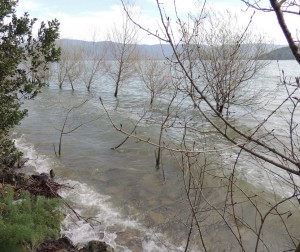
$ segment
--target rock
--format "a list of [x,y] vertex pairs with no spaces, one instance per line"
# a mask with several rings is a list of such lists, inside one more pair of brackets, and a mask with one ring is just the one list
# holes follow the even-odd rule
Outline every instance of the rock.
[[105,243],[105,242],[93,240],[93,241],[88,242],[88,244],[84,246],[84,247],[79,250],[79,252],[114,252],[114,249]]
[[31,177],[36,180],[41,181],[46,181],[50,179],[51,178],[53,180],[55,176],[54,170],[52,168],[49,173],[48,175],[48,173],[32,174]]
[[53,169],[51,169],[50,172],[50,178],[53,179],[54,179],[55,175],[55,173]]
[[112,248],[104,242],[98,241],[91,241],[82,248],[78,250],[67,237],[61,237],[63,238],[55,239],[50,239],[52,238],[47,239],[42,243],[41,243],[35,251],[38,252],[89,252],[114,252],[114,249]]
[[47,181],[49,179],[48,174],[44,173],[40,173],[42,174],[34,175],[36,174],[31,175],[32,178],[39,181]]
[[54,252],[52,251],[59,252],[57,251],[64,252],[75,252],[79,251],[77,249],[67,237],[61,237],[63,238],[55,239],[50,239],[52,238],[47,239],[42,243],[40,244],[36,250],[36,252]]

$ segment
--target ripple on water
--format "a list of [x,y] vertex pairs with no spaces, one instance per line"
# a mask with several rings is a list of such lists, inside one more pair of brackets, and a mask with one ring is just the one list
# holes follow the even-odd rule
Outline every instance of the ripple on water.
[[[66,211],[66,216],[61,225],[61,233],[71,239],[74,244],[81,245],[91,240],[100,240],[105,242],[113,247],[118,251],[168,251],[168,247],[177,250],[161,233],[154,231],[150,228],[146,228],[142,224],[135,220],[122,215],[119,211],[112,206],[110,202],[111,196],[100,194],[84,183],[80,183],[77,181],[65,179],[61,177],[56,180],[70,186],[74,189],[64,189],[59,193],[74,209],[78,213],[84,217],[94,217],[92,221],[88,223],[81,219],[77,219],[75,215],[70,211]],[[57,160],[46,155],[40,154],[35,149],[33,145],[27,142],[24,136],[15,139],[16,146],[23,152],[25,156],[29,158],[27,165],[31,167],[34,172],[47,172],[54,167],[59,171],[63,169],[63,165]]]

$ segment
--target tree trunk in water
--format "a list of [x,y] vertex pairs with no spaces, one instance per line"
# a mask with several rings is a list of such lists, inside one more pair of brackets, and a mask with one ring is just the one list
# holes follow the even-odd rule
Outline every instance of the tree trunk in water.
[[123,63],[121,62],[120,66],[119,67],[118,74],[117,78],[115,91],[114,95],[117,99],[119,86],[121,80],[122,68]]
[[221,104],[217,103],[216,108],[217,111],[221,116],[223,111],[224,105],[219,105]]
[[224,106],[225,105],[221,105],[218,112],[221,114],[222,114]]
[[116,87],[115,90],[114,95],[117,99],[118,92],[118,89],[119,85],[120,84],[116,83]]
[[[61,149],[62,143],[63,129],[62,130],[62,131],[60,135],[59,146],[58,151],[58,155],[60,158],[61,154]],[[63,127],[64,129],[64,126]]]
[[156,169],[158,170],[160,168],[161,160],[162,149],[161,148],[162,137],[164,128],[164,125],[166,121],[164,122],[163,122],[162,126],[161,126],[159,138],[158,144],[157,155],[155,155],[156,157]]
[[114,91],[114,95],[117,99],[118,93],[118,92],[120,81],[120,74],[119,72],[118,78],[116,82],[115,93]]
[[300,243],[299,243],[295,251],[296,252],[300,252]]
[[155,152],[156,162],[156,169],[158,170],[160,167],[161,153],[161,149],[159,146],[157,150],[157,156]]
[[152,107],[154,99],[154,95],[151,94],[150,105],[150,107]]

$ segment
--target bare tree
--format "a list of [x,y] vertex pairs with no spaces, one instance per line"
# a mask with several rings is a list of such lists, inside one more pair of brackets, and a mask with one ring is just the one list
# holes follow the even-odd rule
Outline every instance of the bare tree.
[[[190,213],[188,217],[186,251],[187,251],[196,231],[202,248],[207,251],[219,248],[210,232],[213,227],[219,226],[218,239],[224,235],[225,244],[233,244],[227,246],[238,246],[237,251],[271,251],[275,249],[286,250],[299,250],[299,230],[295,229],[291,216],[299,213],[300,135],[297,122],[299,118],[297,111],[299,104],[299,75],[289,79],[283,70],[278,81],[282,96],[278,97],[275,103],[262,101],[270,106],[266,110],[260,106],[254,110],[249,109],[247,114],[242,117],[235,116],[225,117],[221,114],[234,104],[242,104],[240,93],[236,91],[247,83],[264,63],[257,61],[264,49],[261,45],[256,47],[254,55],[249,57],[249,51],[241,50],[248,40],[249,26],[245,27],[235,35],[223,26],[219,35],[212,27],[222,27],[222,22],[214,22],[213,14],[203,6],[195,16],[191,12],[188,19],[179,17],[175,1],[174,7],[175,17],[167,13],[162,3],[157,0],[157,9],[160,16],[161,32],[151,31],[135,21],[127,10],[128,17],[140,28],[171,46],[174,57],[166,59],[172,67],[172,79],[178,80],[176,100],[182,99],[181,106],[176,106],[187,113],[170,113],[167,108],[162,115],[177,118],[169,129],[181,134],[178,138],[183,140],[180,144],[167,138],[157,143],[150,138],[131,134],[119,127],[110,119],[114,127],[120,132],[141,142],[147,143],[163,150],[167,150],[173,154],[181,168]],[[283,14],[300,15],[293,10],[300,5],[294,1],[282,1],[270,0],[271,7],[262,7],[259,2],[244,1],[250,7],[264,11],[274,11],[279,23],[299,64],[299,51],[294,49],[298,41],[296,33],[293,37],[287,26]],[[245,184],[239,177],[240,172],[247,172],[249,166],[257,167],[268,190],[262,192]],[[284,244],[280,244],[270,237],[275,233],[284,240]],[[246,100],[254,97],[244,93]],[[204,25],[207,20],[211,22],[211,27]],[[161,129],[166,129],[162,120]],[[205,49],[203,41],[209,44]],[[226,232],[221,231],[225,226]],[[188,114],[189,109],[194,112]],[[205,80],[205,85],[200,84]],[[216,94],[216,90],[222,91]],[[280,127],[276,127],[277,122]]]
[[[204,92],[199,88],[195,79],[191,77],[185,63],[181,57],[180,51],[178,50],[178,46],[171,35],[171,28],[168,16],[163,11],[160,3],[158,1],[157,6],[160,14],[165,33],[160,39],[169,43],[173,50],[175,59],[173,61],[176,65],[176,69],[180,69],[181,72],[195,90],[198,96],[190,96],[193,103],[198,97],[203,101],[197,107],[200,114],[227,140],[233,144],[239,146],[244,151],[268,163],[293,174],[300,175],[297,167],[300,166],[298,160],[293,160],[286,152],[285,146],[283,146],[284,151],[280,150],[280,148],[276,149],[270,146],[268,142],[263,141],[261,136],[256,135],[266,122],[265,120],[257,125],[254,132],[243,131],[221,116],[219,112],[208,98]],[[215,124],[206,111],[208,109],[214,114],[221,119],[220,120],[225,127],[223,128]],[[249,143],[255,143],[261,148],[265,149],[265,153],[252,148]],[[240,138],[233,137],[228,134],[228,128],[234,131]],[[201,105],[203,103],[207,108],[205,112]],[[273,111],[266,119],[268,119],[273,115]],[[280,109],[283,106],[280,104],[276,109]],[[153,35],[157,37],[154,31]],[[270,135],[274,135],[271,131]],[[149,33],[148,29],[145,30]],[[295,93],[291,93],[292,96]],[[282,102],[286,102],[286,98],[285,100]]]
[[[60,133],[58,148],[58,154],[56,151],[55,146],[54,144],[54,149],[56,156],[61,157],[62,150],[62,146],[63,136],[72,133],[81,127],[87,124],[95,121],[99,119],[100,119],[101,116],[84,122],[79,123],[75,126],[71,127],[68,125],[69,116],[75,111],[78,109],[79,109],[85,105],[89,100],[88,99],[83,101],[80,104],[72,106],[71,108],[67,109],[67,112],[62,126],[61,129],[56,128]],[[66,129],[67,127],[67,131]]]
[[59,88],[63,88],[62,87],[65,82],[69,82],[71,86],[72,90],[74,90],[74,82],[75,82],[80,79],[82,69],[83,55],[83,51],[84,51],[82,47],[76,45],[72,45],[69,43],[65,41],[61,41],[60,40],[59,45],[61,49],[61,57],[59,62],[58,62],[56,71]]
[[74,83],[79,80],[80,80],[82,66],[83,56],[82,52],[83,52],[82,48],[78,47],[76,48],[67,49],[68,51],[69,59],[67,60],[66,71],[67,79],[70,84],[72,88],[73,91],[74,89]]
[[141,60],[137,65],[137,69],[139,77],[146,88],[149,91],[150,95],[150,106],[152,106],[154,99],[165,91],[170,87],[171,81],[171,77],[170,66],[166,65],[164,61],[159,61],[155,59],[151,58],[149,59]]
[[193,61],[197,60],[193,70],[197,72],[199,76],[197,84],[202,93],[206,93],[208,98],[215,104],[215,110],[221,114],[228,113],[231,105],[248,105],[255,101],[259,96],[259,89],[253,89],[251,80],[253,80],[258,74],[269,62],[260,60],[261,56],[267,53],[267,49],[262,37],[254,36],[250,28],[251,20],[246,28],[238,26],[238,18],[228,11],[221,13],[211,10],[205,19],[197,21],[202,27],[201,33],[193,37],[191,41],[187,41],[189,46],[188,50],[193,50],[192,58],[188,61]]
[[55,74],[57,77],[57,81],[60,89],[62,89],[63,84],[65,83],[67,78],[66,67],[66,61],[67,59],[64,51],[61,52],[61,57],[59,62],[57,63],[55,69],[54,67],[53,74]]
[[89,42],[89,46],[86,48],[84,48],[83,55],[84,53],[85,60],[83,63],[81,71],[81,79],[85,84],[86,87],[88,91],[90,91],[92,84],[96,82],[99,78],[99,73],[102,68],[103,68],[104,62],[104,56],[105,52],[104,51],[95,40],[95,35],[97,34],[94,34],[93,38],[94,38],[92,42]]
[[111,59],[106,61],[106,72],[109,77],[114,81],[115,87],[114,96],[117,97],[119,91],[120,85],[130,79],[133,75],[135,71],[134,62],[136,60],[139,58],[139,54],[137,46],[138,37],[137,34],[138,30],[130,21],[127,15],[123,15],[122,27],[117,27],[116,23],[108,34],[108,40],[111,41],[107,43],[106,53],[106,59]]

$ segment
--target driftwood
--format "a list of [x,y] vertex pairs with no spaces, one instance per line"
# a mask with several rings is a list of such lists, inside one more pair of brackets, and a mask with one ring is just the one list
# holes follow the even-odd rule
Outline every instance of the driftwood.
[[91,225],[90,221],[94,221],[98,223],[102,223],[98,221],[97,222],[97,218],[91,217],[84,217],[79,214],[70,204],[61,197],[58,193],[60,189],[72,189],[74,188],[66,184],[60,184],[54,181],[54,177],[55,175],[53,170],[51,169],[49,174],[46,173],[36,174],[29,176],[22,174],[16,180],[15,191],[24,190],[29,191],[32,195],[43,196],[50,198],[59,198],[73,213],[79,220],[83,220]]
[[[59,195],[59,189],[75,189],[67,184],[60,184],[54,181],[54,177],[55,175],[52,169],[49,174],[43,173],[39,174],[29,175],[22,173],[17,173],[13,170],[6,170],[8,172],[0,174],[0,193],[4,193],[8,188],[12,188],[15,192],[19,192],[23,190],[27,190],[33,195],[40,196],[44,196],[48,198],[59,198],[64,204],[79,220],[83,220],[88,223],[93,227],[90,221],[101,223],[97,218],[91,217],[84,217],[79,214],[68,202]],[[103,242],[96,241],[92,241],[85,246],[84,248],[78,249],[66,238],[61,238],[57,240],[46,239],[43,243],[40,244],[38,251],[56,251],[58,250],[74,252],[82,252],[99,251],[110,252],[115,250]],[[97,250],[94,249],[94,242],[97,246]]]
[[3,180],[3,184],[4,183],[12,184],[14,186],[14,190],[18,192],[18,191],[25,190],[29,191],[33,195],[37,195],[44,196],[50,198],[60,198],[60,195],[58,193],[59,190],[65,188],[70,189],[73,188],[67,185],[58,183],[53,180],[55,175],[53,170],[50,171],[50,174],[43,173],[39,174],[29,175],[22,173],[17,173],[13,171],[15,170],[10,170],[6,176]]
[[56,182],[50,178],[42,175],[33,175],[28,179],[28,183],[23,183],[19,185],[17,184],[16,188],[17,192],[19,190],[26,190],[30,192],[31,194],[36,195],[44,196],[50,198],[60,198],[60,196],[58,193],[59,190],[63,188],[67,188],[71,189],[71,187],[67,185],[63,184],[60,184]]
[[33,195],[39,196],[43,196],[49,198],[59,198],[68,209],[75,215],[77,219],[82,220],[90,224],[92,228],[91,220],[98,223],[102,223],[96,219],[98,218],[92,217],[84,217],[79,214],[66,200],[59,195],[59,190],[64,189],[75,189],[67,184],[61,184],[54,181],[55,174],[53,170],[50,170],[50,173],[45,173],[29,175],[22,173],[17,172],[13,169],[9,169],[4,173],[0,174],[0,184],[2,181],[2,186],[0,190],[0,194],[2,188],[3,190],[8,187],[12,187],[15,192],[18,192],[23,190],[27,190]]

